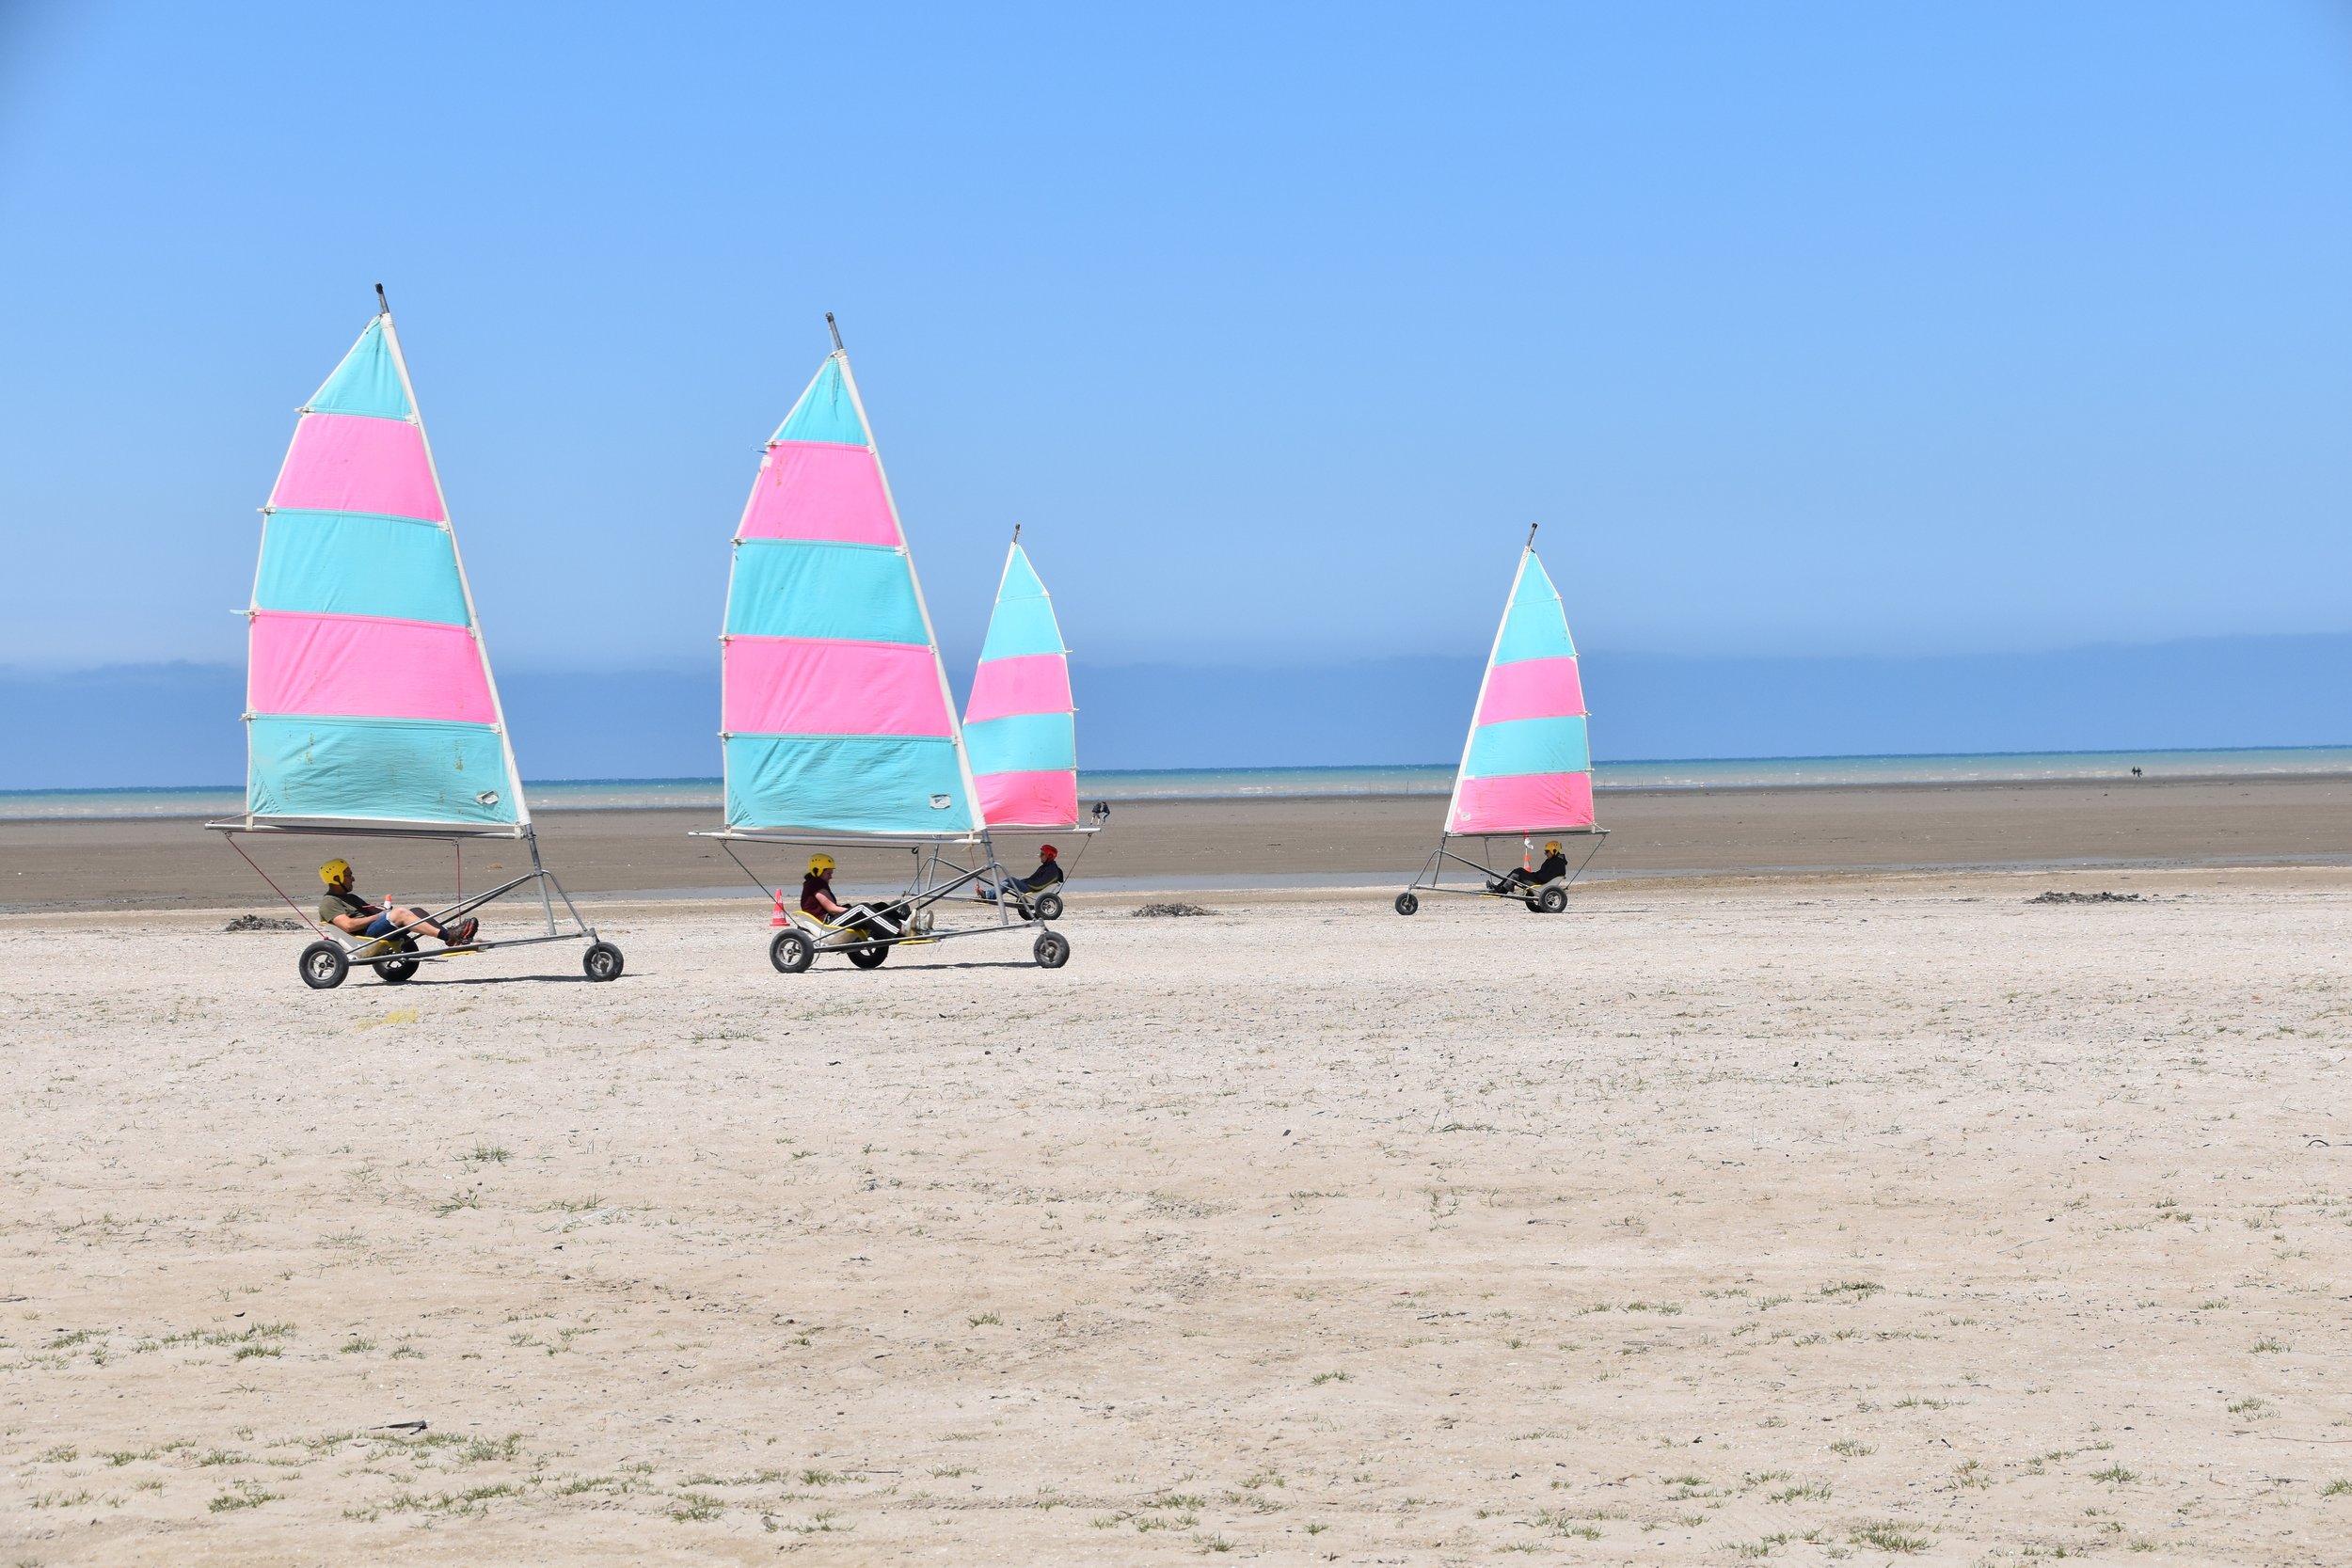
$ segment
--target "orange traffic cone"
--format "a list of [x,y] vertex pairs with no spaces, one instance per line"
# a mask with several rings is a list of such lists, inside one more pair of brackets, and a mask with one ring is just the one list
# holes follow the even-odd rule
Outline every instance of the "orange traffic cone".
[[774,912],[771,923],[772,927],[785,927],[791,924],[786,911],[781,888],[774,893]]

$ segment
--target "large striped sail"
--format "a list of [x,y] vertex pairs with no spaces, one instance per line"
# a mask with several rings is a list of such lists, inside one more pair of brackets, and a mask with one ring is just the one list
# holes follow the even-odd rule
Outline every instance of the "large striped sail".
[[255,823],[345,822],[519,835],[529,820],[468,585],[389,309],[373,319],[340,365],[305,405],[268,504],[249,619],[247,817]]
[[724,811],[728,830],[929,838],[968,837],[983,826],[928,610],[845,352],[834,350],[771,439],[737,531],[723,639]]
[[984,818],[990,827],[1072,828],[1078,823],[1073,706],[1066,654],[1050,597],[1018,541],[1017,531],[1007,560],[964,717],[964,732]]
[[1587,720],[1577,655],[1560,597],[1530,540],[1522,558],[1489,658],[1446,819],[1448,834],[1524,833],[1545,830],[1589,828],[1595,820]]

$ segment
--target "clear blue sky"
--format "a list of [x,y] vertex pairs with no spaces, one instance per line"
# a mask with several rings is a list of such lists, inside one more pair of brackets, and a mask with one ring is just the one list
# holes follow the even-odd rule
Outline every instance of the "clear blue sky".
[[8,461],[0,466],[0,665],[236,659],[262,499],[302,400],[391,289],[496,657],[513,669],[698,668],[713,657],[729,535],[763,439],[823,354],[822,311],[840,312],[938,621],[952,650],[975,647],[1009,527],[1021,519],[1079,651],[1099,662],[1286,663],[1484,650],[1525,523],[1535,519],[1587,646],[1748,655],[1948,653],[2230,633],[2352,631],[2352,13],[2321,0],[2216,4],[1027,8],[0,4],[0,412]]

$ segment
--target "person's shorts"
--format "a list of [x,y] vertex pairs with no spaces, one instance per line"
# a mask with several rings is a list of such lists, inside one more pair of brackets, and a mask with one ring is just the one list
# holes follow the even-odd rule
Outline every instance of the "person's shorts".
[[396,924],[389,914],[382,914],[375,918],[366,928],[363,934],[370,938],[381,938],[394,929]]

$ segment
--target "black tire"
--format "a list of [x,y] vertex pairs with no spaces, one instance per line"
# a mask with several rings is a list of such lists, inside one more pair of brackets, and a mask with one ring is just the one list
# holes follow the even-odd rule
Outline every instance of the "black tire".
[[795,928],[787,928],[777,932],[771,944],[770,953],[771,963],[776,970],[785,974],[801,974],[809,969],[815,957],[815,945],[806,934]]
[[320,941],[306,946],[298,960],[298,971],[306,985],[316,990],[329,990],[340,986],[347,976],[349,969],[348,958],[342,947],[329,941]]
[[886,959],[890,951],[890,943],[874,942],[847,949],[847,955],[853,965],[862,969],[873,969],[881,966]]
[[1409,891],[1399,894],[1394,901],[1394,909],[1399,915],[1408,916],[1416,913],[1419,908],[1419,901],[1416,895]]
[[1556,886],[1545,887],[1537,896],[1534,906],[1540,913],[1558,914],[1565,911],[1567,901],[1566,889]]
[[413,958],[389,960],[377,963],[374,968],[377,974],[384,983],[396,985],[405,983],[415,974],[420,966],[420,960]]
[[1035,917],[1041,921],[1053,921],[1062,917],[1064,911],[1064,902],[1057,893],[1047,892],[1036,897],[1032,905]]
[[625,958],[620,949],[612,943],[599,941],[591,944],[583,953],[582,967],[587,979],[594,983],[609,982],[621,976],[625,968]]
[[1067,962],[1070,952],[1070,944],[1067,939],[1057,933],[1046,931],[1040,934],[1033,946],[1033,957],[1038,966],[1047,969],[1057,969]]

